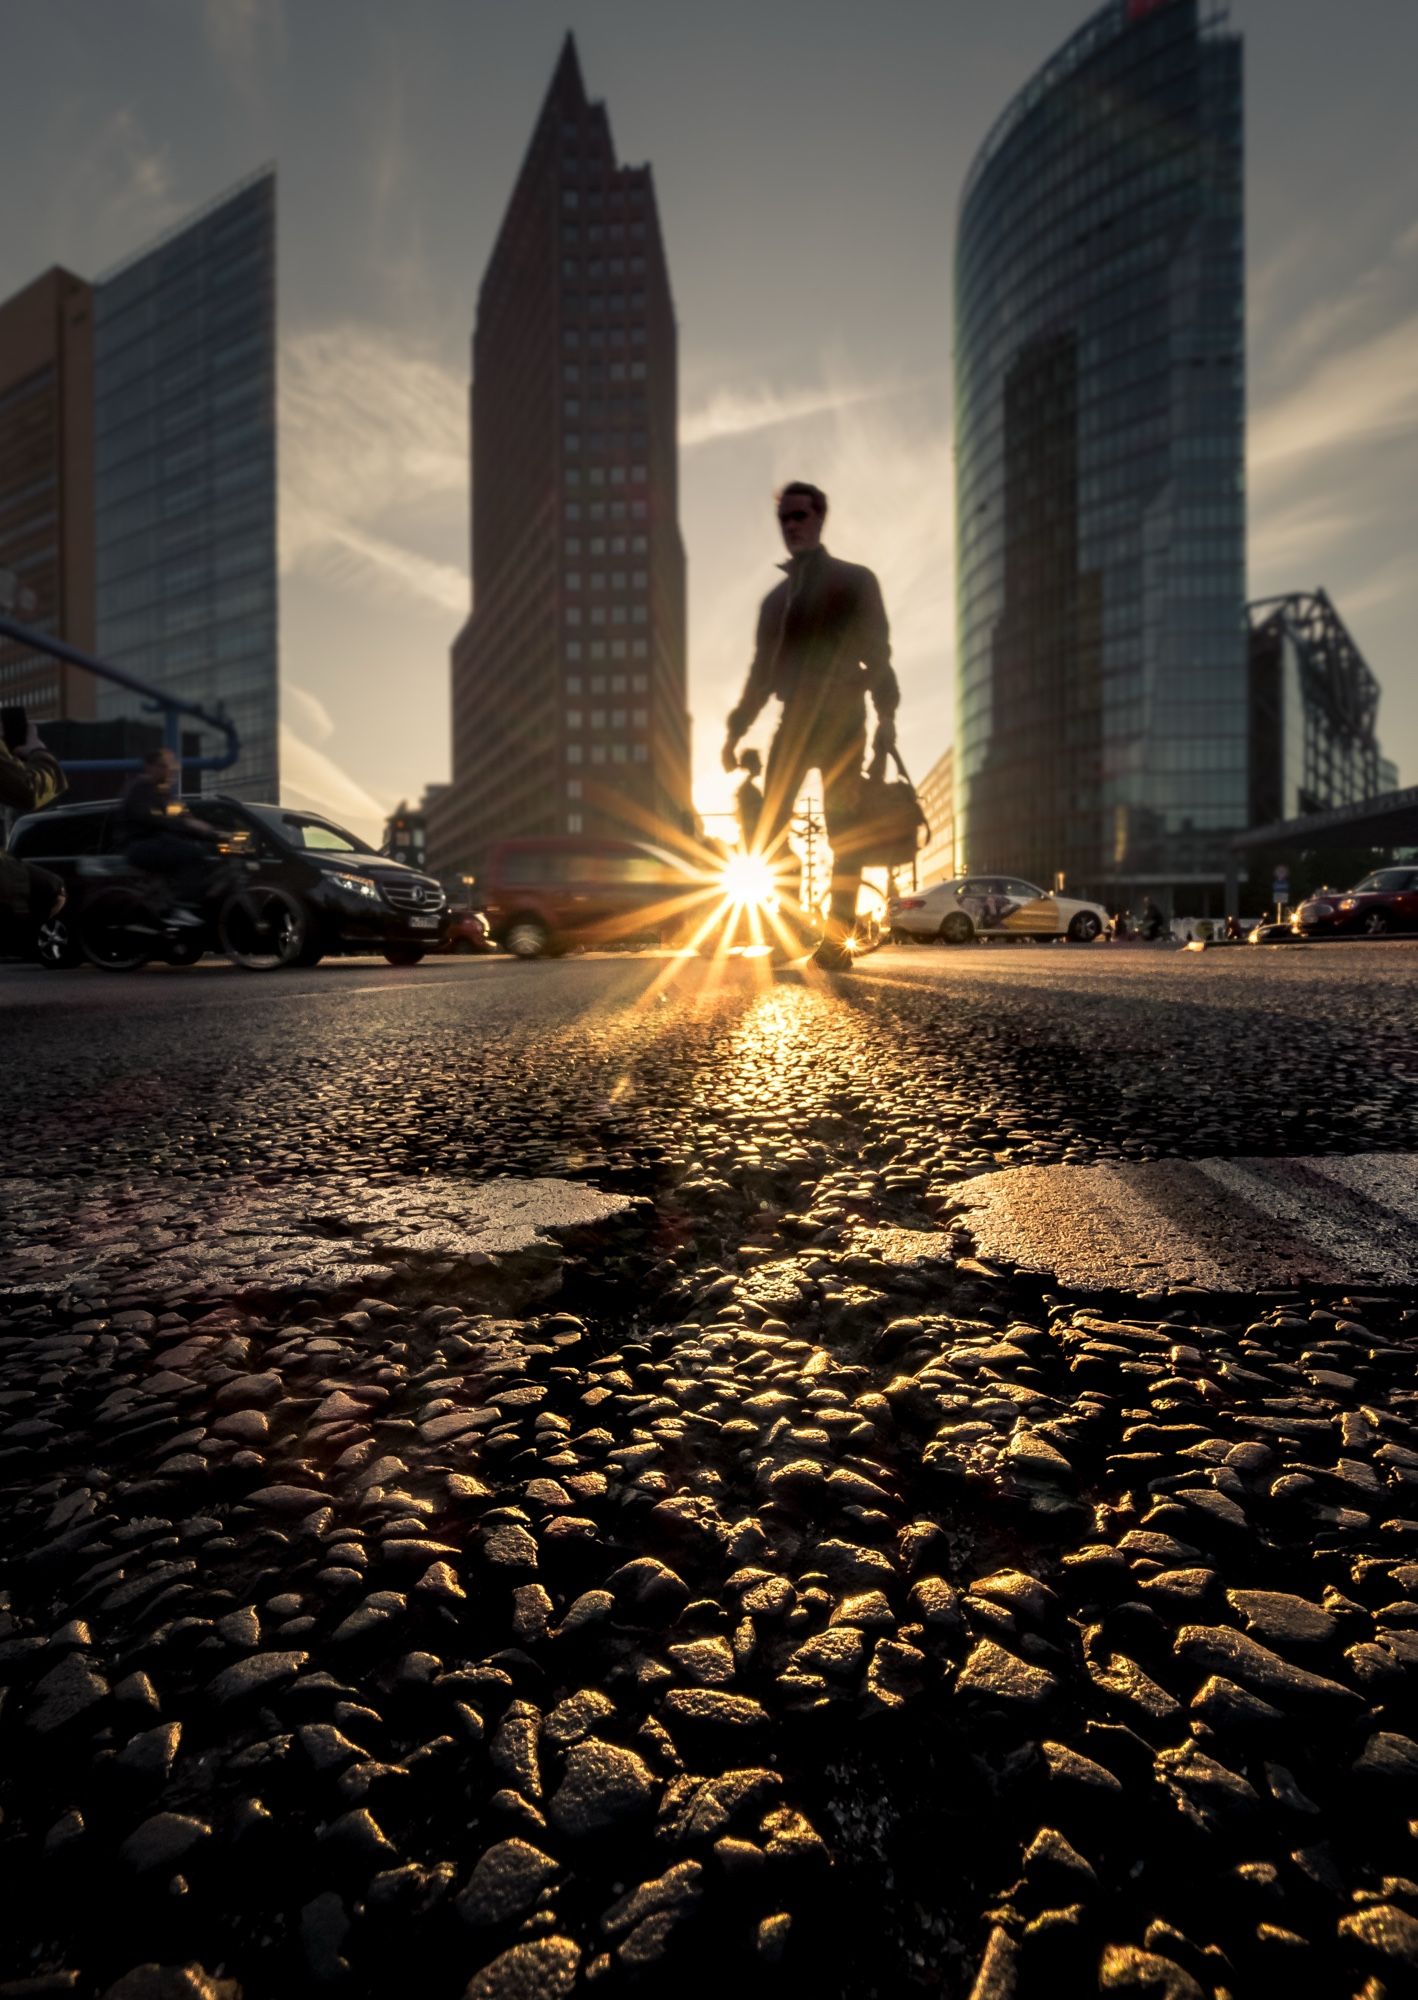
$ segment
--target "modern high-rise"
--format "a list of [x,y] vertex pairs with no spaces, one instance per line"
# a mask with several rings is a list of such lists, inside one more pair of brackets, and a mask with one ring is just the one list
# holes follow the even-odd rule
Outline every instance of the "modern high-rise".
[[[0,306],[0,571],[13,572],[27,623],[127,669],[157,688],[231,715],[241,737],[241,759],[214,782],[252,797],[278,799],[278,707],[275,356],[275,176],[265,169],[94,284],[56,267]],[[38,719],[140,725],[145,741],[154,721],[139,695],[0,640],[0,700],[23,703]],[[75,745],[74,756],[116,755],[128,738],[110,731]],[[221,747],[221,737],[184,725],[184,740],[201,752]]]
[[618,164],[605,106],[588,101],[573,41],[566,39],[481,285],[473,344],[472,425],[472,614],[452,646],[452,784],[431,813],[429,865],[444,876],[475,870],[493,841],[505,835],[683,834],[692,828],[685,633],[685,566],[677,503],[677,334],[651,170]]
[[1242,51],[1221,6],[1192,0],[1108,0],[1007,106],[974,162],[962,199],[955,278],[958,587],[957,776],[962,868],[1007,871],[1119,901],[1146,891],[1198,911],[1221,903],[1227,833],[1248,823],[1248,680],[1245,581]]
[[[97,551],[96,643],[99,654],[159,688],[210,708],[223,707],[240,732],[241,760],[208,784],[252,798],[279,798],[276,489],[275,174],[266,168],[111,273],[94,287],[95,528]],[[101,719],[139,713],[136,697],[103,682],[97,700]]]
[[[92,294],[86,281],[56,266],[0,306],[0,570],[13,576],[21,619],[36,630],[89,650],[94,640],[94,582]],[[90,717],[93,712],[93,676],[0,638],[0,705],[23,705],[37,721]]]

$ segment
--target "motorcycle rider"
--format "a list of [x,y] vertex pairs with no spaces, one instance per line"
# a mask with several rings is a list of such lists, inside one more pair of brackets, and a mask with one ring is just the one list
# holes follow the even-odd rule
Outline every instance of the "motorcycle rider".
[[172,751],[163,747],[147,754],[143,768],[126,787],[120,809],[119,834],[126,858],[139,870],[162,878],[171,889],[175,906],[169,913],[171,921],[185,927],[200,926],[204,921],[197,907],[202,900],[212,867],[208,846],[220,838],[217,830],[190,812],[173,793],[180,776],[180,762]]

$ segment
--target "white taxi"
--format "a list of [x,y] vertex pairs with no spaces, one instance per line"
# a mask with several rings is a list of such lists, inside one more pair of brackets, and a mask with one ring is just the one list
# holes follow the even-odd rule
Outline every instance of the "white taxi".
[[889,904],[889,923],[893,940],[938,938],[947,943],[964,944],[978,938],[1021,938],[1047,940],[1063,937],[1078,943],[1091,943],[1101,935],[1109,919],[1106,910],[1098,904],[1049,893],[1020,878],[981,875],[958,878],[920,891],[901,894]]

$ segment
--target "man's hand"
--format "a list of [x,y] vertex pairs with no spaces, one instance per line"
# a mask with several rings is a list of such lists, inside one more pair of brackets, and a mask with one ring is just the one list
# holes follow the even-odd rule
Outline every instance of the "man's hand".
[[738,737],[731,731],[726,737],[721,754],[721,763],[725,773],[733,773],[738,767]]

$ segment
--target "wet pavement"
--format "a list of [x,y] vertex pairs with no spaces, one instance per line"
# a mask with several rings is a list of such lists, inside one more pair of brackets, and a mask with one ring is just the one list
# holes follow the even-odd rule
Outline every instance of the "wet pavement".
[[1229,1260],[1225,1200],[1167,1209],[1194,1260],[1089,1290],[970,1227],[971,1196],[1021,1168],[1086,1202],[1087,1173],[1154,1190],[1160,1173],[1308,1185],[1399,1184],[1418,1145],[1418,954],[1400,949],[1190,953],[1061,948],[878,952],[849,981],[634,957],[389,968],[358,962],[256,980],[213,966],[119,979],[2,969],[0,1356],[0,1871],[11,1892],[0,1944],[0,1995],[550,1995],[575,1992],[900,1994],[1401,1995],[1418,1982],[1418,1300],[1411,1285]]

